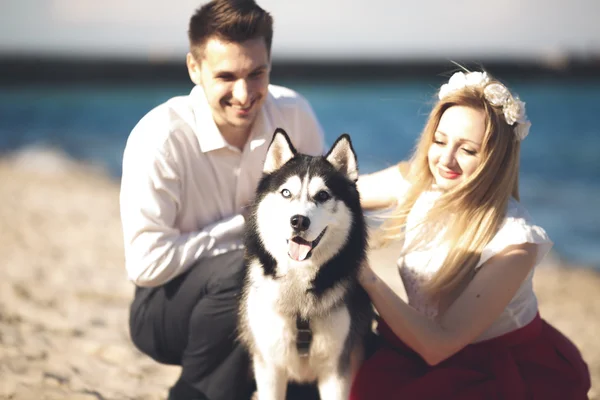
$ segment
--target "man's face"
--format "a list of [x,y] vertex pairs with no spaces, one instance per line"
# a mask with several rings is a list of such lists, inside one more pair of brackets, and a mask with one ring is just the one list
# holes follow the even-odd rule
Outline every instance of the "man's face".
[[241,131],[248,132],[256,118],[267,96],[268,91],[270,67],[270,58],[263,38],[252,39],[241,43],[226,42],[217,38],[211,38],[205,44],[201,60],[196,60],[188,53],[188,68],[193,82],[202,86],[212,112],[213,118],[221,131]]

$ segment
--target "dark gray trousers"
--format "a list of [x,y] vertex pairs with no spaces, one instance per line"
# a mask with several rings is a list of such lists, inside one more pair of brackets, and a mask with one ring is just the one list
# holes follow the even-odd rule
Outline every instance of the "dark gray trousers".
[[148,288],[136,287],[134,299],[130,309],[130,333],[133,342],[139,350],[161,363],[182,366],[182,371],[179,380],[170,390],[170,399],[247,400],[252,389],[252,382],[249,378],[249,357],[236,338],[237,308],[243,277],[243,250],[228,253],[200,261],[186,272],[160,287]]

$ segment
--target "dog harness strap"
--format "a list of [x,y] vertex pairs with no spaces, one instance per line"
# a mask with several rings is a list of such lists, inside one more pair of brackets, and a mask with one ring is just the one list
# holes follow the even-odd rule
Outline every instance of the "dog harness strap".
[[296,319],[297,333],[297,349],[300,356],[304,357],[308,356],[312,339],[312,332],[310,328],[309,320],[304,319],[298,314]]

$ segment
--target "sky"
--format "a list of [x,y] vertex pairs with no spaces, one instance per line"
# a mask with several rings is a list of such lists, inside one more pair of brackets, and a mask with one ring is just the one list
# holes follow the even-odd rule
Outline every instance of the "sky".
[[[505,58],[532,59],[552,62],[568,56],[599,59],[600,51],[600,0],[504,0],[495,2],[488,0],[367,0],[258,0],[259,4],[273,15],[275,22],[273,49],[274,58],[427,60],[449,58]],[[206,1],[169,0],[0,0],[0,55],[13,54],[171,60],[182,59],[187,51],[187,23],[194,10]]]

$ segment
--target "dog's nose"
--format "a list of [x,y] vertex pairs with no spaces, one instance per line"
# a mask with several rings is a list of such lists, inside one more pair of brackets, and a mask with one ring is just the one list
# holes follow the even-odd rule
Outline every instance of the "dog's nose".
[[308,229],[310,225],[310,219],[307,217],[300,215],[295,215],[291,217],[290,222],[293,229],[297,231],[304,231]]

